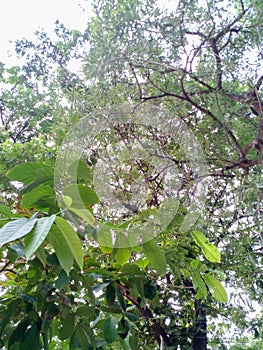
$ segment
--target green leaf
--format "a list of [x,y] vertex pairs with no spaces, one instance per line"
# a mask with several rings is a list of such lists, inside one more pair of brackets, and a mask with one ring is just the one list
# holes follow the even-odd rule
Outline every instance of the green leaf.
[[192,281],[194,289],[197,290],[196,299],[206,298],[207,294],[207,289],[205,284],[199,272],[195,270],[195,271],[192,272]]
[[62,340],[64,340],[70,337],[71,337],[72,334],[74,329],[75,323],[75,319],[74,315],[70,313],[67,316],[63,321],[62,325],[59,331],[59,338]]
[[23,218],[12,221],[9,222],[0,229],[0,245],[3,245],[7,243],[15,240],[25,236],[27,234],[32,230],[37,220],[38,219],[32,219]]
[[106,289],[106,299],[108,306],[112,306],[114,304],[115,300],[115,295],[116,297],[115,291],[115,287],[111,284],[109,284]]
[[203,233],[198,231],[191,232],[193,237],[198,246],[201,248],[203,253],[207,260],[214,263],[220,263],[220,253],[215,245],[214,245],[209,242],[208,241],[206,237]]
[[21,182],[25,184],[30,184],[35,178],[37,170],[41,168],[45,168],[46,166],[40,163],[34,162],[27,162],[15,166],[14,168],[10,169],[7,173],[7,177],[13,180]]
[[213,276],[209,273],[203,275],[204,280],[212,294],[213,294],[214,298],[221,302],[225,303],[228,301],[228,297],[226,292],[224,288],[220,282]]
[[24,340],[20,347],[20,350],[34,350],[39,349],[40,341],[40,334],[36,323],[35,323],[26,331]]
[[116,324],[115,320],[112,316],[105,320],[104,325],[104,338],[107,342],[108,343],[113,343],[115,340],[117,333]]
[[200,260],[198,259],[194,259],[196,260],[192,260],[190,263],[191,268],[196,270],[196,268],[197,270],[200,263]]
[[133,264],[128,264],[124,265],[121,269],[121,273],[124,275],[132,275],[130,276],[142,275],[143,273],[137,265]]
[[86,305],[82,305],[84,306],[80,306],[76,311],[76,315],[79,317],[83,317],[86,318],[86,319],[91,317],[94,316],[94,307]]
[[52,245],[55,251],[57,257],[61,266],[65,271],[68,275],[73,266],[74,260],[74,258],[69,248],[64,236],[58,227],[59,226],[53,225],[47,237],[47,241]]
[[45,167],[37,169],[36,172],[34,181],[29,184],[24,188],[20,191],[20,194],[24,194],[29,192],[36,188],[41,184],[50,185],[53,187],[54,183],[54,169],[50,167],[45,166]]
[[114,257],[117,263],[121,265],[122,265],[126,264],[130,257],[131,251],[131,249],[129,248],[117,248],[115,249],[114,250]]
[[122,347],[123,350],[131,350],[131,347],[130,346],[128,337],[127,337],[124,339],[120,338],[120,343]]
[[91,330],[86,326],[79,323],[76,328],[75,331],[75,336],[81,350],[90,350],[90,345],[96,346],[94,338]]
[[10,218],[12,214],[11,213],[10,208],[3,204],[0,204],[0,214],[4,215],[6,217]]
[[135,261],[136,265],[139,265],[137,266],[143,269],[145,269],[149,263],[149,259],[145,256],[144,256],[140,258]]
[[45,249],[44,248],[40,246],[36,252],[35,253],[37,257],[43,265],[45,268],[46,266],[46,262],[47,258]]
[[29,320],[25,320],[21,322],[20,322],[10,336],[8,340],[8,349],[11,349],[12,345],[16,344],[17,343],[22,343],[25,334],[27,329],[30,324]]
[[58,277],[55,281],[55,287],[60,290],[61,290],[66,286],[70,284],[70,279],[69,277],[64,270],[62,270],[59,275]]
[[44,206],[43,204],[42,207],[47,206],[45,207],[49,207],[49,202],[50,198],[55,197],[55,193],[54,189],[50,186],[43,184],[29,192],[24,195],[23,194],[23,198],[21,202],[21,206],[24,208],[30,208],[35,206],[36,205],[41,203],[41,201],[44,202]]
[[64,196],[68,196],[72,198],[73,202],[72,206],[75,208],[81,208],[92,205],[98,203],[99,203],[99,199],[95,191],[89,187],[79,184],[73,184],[68,186],[63,189],[63,194]]
[[120,304],[122,309],[125,311],[126,311],[126,305],[125,300],[122,293],[119,289],[116,289],[116,293]]
[[84,255],[80,239],[76,232],[75,232],[69,222],[64,219],[60,217],[56,217],[55,221],[62,234],[64,238],[67,243],[68,247],[70,250],[72,255],[80,268],[81,269],[83,269],[83,261]]
[[126,315],[128,319],[132,322],[134,322],[138,321],[138,320],[140,317],[141,316],[128,312],[127,311]]
[[80,180],[84,180],[85,182],[92,183],[93,181],[93,177],[92,170],[84,161],[80,160],[73,163],[71,165],[68,170],[69,174],[75,177],[76,175],[76,167],[77,169],[77,179]]
[[153,269],[155,269],[158,274],[163,275],[166,273],[167,265],[166,257],[165,255],[165,251],[159,246],[155,240],[151,240],[143,245],[144,253],[147,258],[149,261]]
[[87,224],[92,225],[95,223],[95,219],[93,215],[89,209],[78,209],[71,207],[67,209],[72,212],[82,219],[86,221]]
[[157,289],[156,283],[155,285],[151,280],[147,279],[144,285],[144,296],[149,299],[153,299],[156,295]]
[[63,201],[67,209],[68,208],[72,205],[72,198],[68,196],[64,196],[63,194]]
[[49,217],[45,217],[38,219],[37,220],[36,224],[31,232],[26,236],[25,241],[25,246],[24,248],[26,257],[28,258],[32,256],[42,243],[45,239],[48,234],[53,223],[55,221],[56,215],[52,215]]

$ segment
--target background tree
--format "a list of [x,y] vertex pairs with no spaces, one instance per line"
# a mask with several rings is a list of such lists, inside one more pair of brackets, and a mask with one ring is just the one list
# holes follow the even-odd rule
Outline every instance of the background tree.
[[[1,334],[3,344],[10,349],[66,349],[138,349],[151,348],[184,349],[231,348],[224,334],[235,325],[237,339],[244,330],[251,331],[255,339],[260,339],[261,322],[246,315],[262,302],[262,245],[261,228],[263,115],[262,110],[262,7],[259,1],[209,1],[205,2],[179,1],[177,12],[161,11],[154,1],[105,1],[94,2],[95,17],[90,19],[85,33],[69,31],[61,24],[56,24],[57,41],[51,41],[45,33],[38,33],[36,43],[25,40],[16,43],[16,52],[27,60],[21,68],[1,69],[2,89],[1,112],[3,151],[9,154],[1,173],[22,160],[27,161],[7,173],[8,179],[25,184],[11,211],[7,206],[1,205],[1,229],[3,289],[7,293],[1,299],[2,315]],[[191,189],[199,180],[191,170],[188,154],[160,127],[141,127],[135,124],[113,125],[113,129],[98,135],[78,166],[78,189],[86,209],[84,221],[70,188],[65,189],[66,207],[61,211],[53,186],[53,167],[57,149],[70,126],[78,123],[79,118],[87,116],[96,123],[99,117],[98,109],[110,106],[114,109],[128,102],[134,106],[134,113],[150,104],[179,120],[193,130],[203,149],[208,166],[206,177],[210,182],[205,211],[194,228],[187,232],[180,230],[190,204]],[[157,238],[137,247],[128,248],[108,247],[96,242],[97,228],[93,214],[110,231],[122,225],[141,223],[161,207],[164,181],[160,175],[152,180],[150,164],[137,160],[118,166],[119,140],[129,144],[155,141],[176,166],[181,182],[177,197],[181,199],[178,212],[170,224]],[[101,155],[109,143],[112,149],[103,160],[114,168],[116,192],[133,205],[124,189],[140,177],[149,193],[144,205],[133,210],[125,208],[121,213],[104,207],[94,190],[93,172]],[[72,60],[83,61],[82,70],[76,73],[69,70]],[[7,193],[14,193],[4,178],[3,182],[4,202],[9,203]],[[228,303],[225,291],[219,281],[224,280],[230,297]]]

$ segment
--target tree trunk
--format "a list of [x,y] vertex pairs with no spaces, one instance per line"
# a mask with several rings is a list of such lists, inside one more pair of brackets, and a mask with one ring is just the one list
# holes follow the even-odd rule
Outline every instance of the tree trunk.
[[206,318],[206,313],[201,304],[201,300],[195,300],[195,305],[194,303],[195,311],[195,326],[198,332],[194,335],[193,340],[193,350],[207,350],[207,339]]

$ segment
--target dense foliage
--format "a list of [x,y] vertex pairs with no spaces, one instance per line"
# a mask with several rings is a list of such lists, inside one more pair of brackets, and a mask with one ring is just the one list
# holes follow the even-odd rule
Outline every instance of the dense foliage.
[[261,349],[263,340],[260,307],[262,300],[262,185],[263,139],[262,66],[263,48],[262,3],[256,0],[206,1],[179,1],[176,11],[163,10],[152,0],[94,0],[94,15],[88,22],[85,32],[70,30],[57,21],[55,28],[56,40],[51,40],[46,33],[37,32],[35,42],[24,39],[15,43],[16,54],[21,58],[21,67],[0,66],[1,91],[0,104],[1,177],[0,232],[1,256],[0,336],[3,349],[88,349],[232,349]]

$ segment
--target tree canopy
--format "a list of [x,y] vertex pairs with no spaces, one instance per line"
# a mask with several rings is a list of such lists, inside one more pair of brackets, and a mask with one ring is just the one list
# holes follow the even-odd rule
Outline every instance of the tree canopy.
[[21,58],[21,65],[13,67],[0,64],[0,140],[1,178],[0,231],[1,259],[0,336],[2,349],[70,349],[185,349],[201,350],[212,349],[260,349],[262,345],[262,216],[263,112],[262,91],[263,75],[262,68],[263,48],[262,3],[256,0],[236,0],[178,1],[177,10],[161,9],[155,0],[100,0],[93,3],[94,16],[88,18],[86,31],[69,30],[57,20],[54,30],[57,39],[52,39],[44,32],[36,32],[35,41],[25,39],[15,42],[16,55]]

